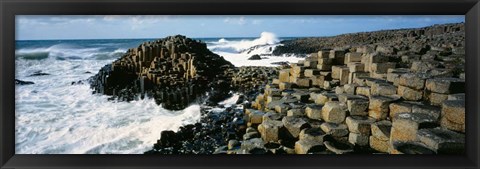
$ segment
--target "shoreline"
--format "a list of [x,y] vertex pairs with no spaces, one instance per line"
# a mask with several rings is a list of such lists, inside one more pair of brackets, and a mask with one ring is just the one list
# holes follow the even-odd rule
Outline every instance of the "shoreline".
[[[242,104],[242,112],[246,127],[231,137],[224,137],[223,145],[218,145],[213,154],[414,154],[458,154],[465,151],[464,127],[454,124],[447,116],[461,116],[464,111],[464,90],[455,88],[464,86],[464,74],[448,67],[449,57],[458,58],[464,56],[462,45],[444,41],[443,43],[452,43],[453,52],[448,51],[445,47],[431,46],[433,47],[413,49],[418,57],[409,57],[397,56],[398,53],[406,53],[412,49],[399,49],[383,45],[363,45],[323,49],[288,67],[281,68],[276,77],[257,90],[259,94]],[[406,31],[404,40],[418,41],[423,38],[442,39],[438,36],[457,36],[461,28],[440,25],[438,29],[441,34],[425,35],[430,33]],[[168,149],[168,145],[158,146],[147,154],[163,153],[163,148]],[[405,64],[398,64],[391,62],[399,58]],[[433,58],[428,55],[432,51],[439,55]],[[437,86],[444,83],[455,87]],[[427,60],[438,65],[427,65]],[[439,144],[445,144],[445,147],[435,147]],[[167,134],[162,134],[162,138],[168,138]],[[242,137],[237,135],[244,133]]]

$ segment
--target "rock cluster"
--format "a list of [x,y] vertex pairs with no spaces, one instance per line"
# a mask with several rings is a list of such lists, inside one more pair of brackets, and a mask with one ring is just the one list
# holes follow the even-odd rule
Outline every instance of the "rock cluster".
[[[233,89],[245,95],[238,102],[236,108],[219,112],[202,110],[202,119],[200,123],[181,128],[178,132],[165,131],[153,150],[146,153],[204,153],[227,154],[339,154],[362,153],[417,154],[462,154],[465,150],[465,81],[464,64],[465,60],[464,41],[465,37],[463,24],[447,24],[423,28],[350,34],[327,38],[320,38],[319,46],[312,46],[309,38],[292,41],[301,52],[313,52],[305,60],[275,68],[249,67],[235,68],[230,79]],[[285,49],[291,50],[292,44],[287,43]]]
[[230,91],[230,79],[233,73],[233,65],[221,57],[208,50],[205,43],[190,39],[180,35],[177,35],[141,44],[138,48],[129,49],[124,56],[101,69],[98,74],[94,76],[90,79],[90,83],[95,92],[113,96],[121,100],[132,100],[139,96],[143,97],[146,95],[155,98],[158,104],[162,104],[164,108],[177,110],[185,108],[187,105],[214,88],[214,92],[210,93],[210,99],[215,101],[220,100]]
[[[398,51],[403,50],[399,45],[406,44],[410,44],[410,48],[415,48],[421,53],[425,52],[430,47],[424,46],[426,42],[432,41],[440,45],[439,41],[448,42],[460,42],[454,40],[459,37],[447,35],[448,36],[441,36],[450,33],[460,33],[460,37],[464,39],[464,32],[465,28],[463,23],[457,23],[455,24],[448,24],[436,25],[422,28],[412,29],[407,29],[389,30],[369,32],[352,33],[329,37],[322,37],[302,38],[290,40],[287,40],[280,42],[284,45],[276,47],[273,51],[273,54],[277,56],[290,53],[301,54],[306,54],[315,52],[321,49],[331,49],[338,47],[350,45],[353,46],[361,46],[373,44],[383,44],[388,45],[387,47],[378,49],[393,53]],[[420,43],[419,39],[422,39]],[[465,50],[459,50],[463,52]],[[364,48],[366,50],[370,49]]]
[[251,66],[243,66],[241,67],[235,69],[237,69],[232,78],[232,85],[234,86],[235,90],[240,92],[243,93],[247,93],[251,91],[256,91],[260,89],[265,86],[268,82],[272,82],[278,75],[278,69],[280,68],[274,67]]
[[246,125],[242,117],[243,112],[241,108],[237,107],[230,107],[223,111],[219,111],[207,106],[203,106],[201,110],[202,116],[200,121],[196,123],[183,126],[176,132],[169,130],[165,131],[161,131],[159,140],[154,145],[152,150],[145,152],[145,154],[211,154],[215,153],[220,154],[226,153],[227,145],[234,147],[239,146],[238,144],[230,143],[233,140],[239,140],[243,135],[245,131]]
[[[253,103],[245,105],[245,120],[248,126],[242,140],[230,140],[241,145],[227,150],[232,154],[256,154],[260,153],[287,154],[312,154],[379,153],[402,154],[452,154],[463,153],[465,149],[465,93],[463,37],[456,26],[447,25],[444,29],[424,28],[429,31],[414,30],[400,40],[410,42],[400,46],[387,46],[378,44],[352,47],[337,47],[331,51],[323,49],[296,63],[291,64],[291,68],[284,68],[278,71],[278,78],[265,86],[264,91],[258,95]],[[415,48],[414,44],[423,44],[423,48]],[[445,40],[429,41],[428,38]]]

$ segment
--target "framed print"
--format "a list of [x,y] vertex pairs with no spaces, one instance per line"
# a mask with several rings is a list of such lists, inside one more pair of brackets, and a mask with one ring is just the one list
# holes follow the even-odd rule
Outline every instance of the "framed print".
[[90,168],[272,168],[393,167],[402,168],[421,167],[474,168],[478,167],[478,58],[478,1],[456,2],[452,1],[378,2],[283,1],[275,2],[259,1],[233,2],[211,1],[202,2],[186,1],[43,1],[2,1],[1,67],[2,87],[1,165],[5,168],[61,167]]

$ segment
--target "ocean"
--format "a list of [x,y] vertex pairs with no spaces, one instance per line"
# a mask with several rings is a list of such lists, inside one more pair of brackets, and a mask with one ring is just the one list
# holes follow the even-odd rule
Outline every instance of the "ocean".
[[[85,80],[97,73],[100,68],[122,56],[128,49],[136,47],[145,41],[150,41],[155,39],[104,39],[100,40],[16,40],[15,62],[16,66],[15,78],[20,80],[35,82],[31,85],[16,85],[15,106],[16,125],[15,130],[15,154],[140,154],[151,149],[163,130],[177,130],[180,126],[197,122],[200,118],[200,105],[191,105],[182,111],[173,111],[167,110],[156,104],[153,99],[146,99],[129,102],[108,101],[108,97],[100,94],[94,94]],[[273,33],[263,32],[260,37],[246,38],[196,38],[206,43],[208,48],[231,62],[236,66],[277,66],[271,62],[296,62],[302,59],[294,56],[271,56],[271,52],[276,46],[282,45],[279,41],[292,38],[277,38]],[[248,60],[254,53],[262,56],[263,60]],[[238,96],[226,100],[222,104],[233,104]],[[71,84],[79,81],[85,81],[85,83]]]

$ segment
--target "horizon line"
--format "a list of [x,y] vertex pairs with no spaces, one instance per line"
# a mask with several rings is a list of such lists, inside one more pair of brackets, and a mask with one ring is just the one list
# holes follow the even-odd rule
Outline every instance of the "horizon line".
[[[381,29],[377,30],[365,31],[349,32],[331,35],[323,35],[304,36],[306,35],[300,36],[278,36],[278,38],[309,38],[313,37],[317,38],[324,37],[330,37],[349,34],[362,33],[372,32],[387,31],[395,30],[412,29],[420,29],[434,26],[438,25],[459,24],[463,24],[466,22],[464,21],[462,22],[457,22],[438,24],[433,24],[428,26],[416,27],[405,27],[390,29]],[[96,38],[64,39],[15,39],[15,41],[40,41],[45,40],[43,41],[64,40],[140,40],[144,39],[145,40],[149,40],[162,39],[169,36],[166,36],[162,38],[148,37],[150,38],[141,37],[143,38],[131,38],[127,37],[123,38]],[[242,37],[236,36],[228,37],[222,36],[224,37],[189,37],[185,35],[180,34],[176,34],[174,35],[168,35],[171,36],[181,35],[192,39],[213,38],[258,38],[261,36],[248,36]],[[265,31],[263,32],[267,32],[269,31]]]

